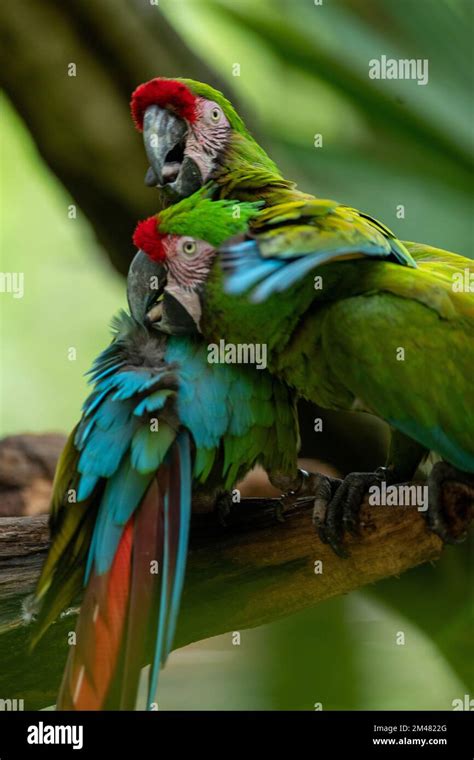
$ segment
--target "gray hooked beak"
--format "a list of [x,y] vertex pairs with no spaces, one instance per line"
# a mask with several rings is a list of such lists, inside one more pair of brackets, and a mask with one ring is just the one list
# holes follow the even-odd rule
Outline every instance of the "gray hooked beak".
[[195,162],[188,156],[184,155],[188,127],[185,121],[168,110],[156,105],[151,105],[145,111],[143,123],[143,137],[145,149],[150,165],[145,177],[145,185],[162,188],[179,197],[187,197],[200,188],[203,183],[201,174]]
[[167,270],[163,265],[153,261],[143,251],[139,250],[132,261],[129,270],[127,280],[127,298],[131,314],[138,323],[145,324],[149,323],[148,313],[159,303],[160,296],[162,297],[167,280]]
[[201,314],[201,306],[199,294],[195,291],[190,291],[173,283],[169,283],[167,270],[163,265],[151,260],[143,251],[139,250],[132,261],[129,270],[127,281],[127,297],[130,311],[135,320],[144,325],[172,335],[195,334],[199,331],[199,325]]

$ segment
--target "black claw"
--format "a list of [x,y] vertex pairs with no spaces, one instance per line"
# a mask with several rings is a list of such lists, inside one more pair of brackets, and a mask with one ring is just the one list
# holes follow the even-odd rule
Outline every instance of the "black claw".
[[328,512],[325,524],[322,529],[326,539],[326,543],[329,543],[336,553],[339,554],[342,548],[342,543],[343,535],[340,510],[340,502],[336,502],[334,498],[329,505]]
[[350,473],[333,492],[331,500],[327,506],[325,523],[319,527],[318,533],[322,541],[329,544],[337,555],[343,558],[347,558],[349,553],[342,543],[346,532],[356,537],[360,534],[360,528],[359,513],[364,496],[369,487],[383,479],[385,473],[378,472],[372,473]]
[[316,490],[314,494],[314,506],[312,516],[313,524],[321,538],[321,532],[324,531],[324,527],[328,511],[328,504],[330,503],[343,481],[339,479],[320,475],[318,479]]
[[336,554],[338,556],[342,559],[348,559],[350,555],[350,554],[347,549],[346,550],[342,543],[338,543],[338,544],[331,543],[331,546],[333,550]]
[[312,518],[313,525],[317,531],[321,530],[324,523],[326,512],[326,504],[319,499],[318,499],[313,507]]
[[324,528],[322,526],[318,528],[317,527],[317,532],[320,540],[321,540],[322,543],[327,544],[328,542]]
[[349,555],[342,542],[343,538],[342,532],[335,526],[325,526],[318,531],[318,533],[322,543],[329,544],[337,556],[343,558],[347,558]]

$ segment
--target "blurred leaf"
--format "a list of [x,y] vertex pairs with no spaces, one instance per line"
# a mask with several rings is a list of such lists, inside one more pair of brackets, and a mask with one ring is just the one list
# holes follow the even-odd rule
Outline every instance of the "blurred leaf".
[[[380,219],[395,232],[399,239],[423,242],[473,258],[472,196],[462,184],[456,171],[435,177],[424,170],[426,155],[420,152],[420,156],[404,161],[395,147],[390,154],[388,145],[364,146],[356,151],[326,143],[323,150],[304,147],[273,137],[271,146],[266,142],[267,149],[283,170],[284,174],[297,181],[300,187],[322,197],[329,197],[358,208]],[[396,211],[400,203],[405,207],[405,218],[398,218]]]
[[345,709],[356,709],[360,701],[356,663],[356,654],[352,628],[347,615],[346,599],[336,598],[324,602],[313,608],[284,619],[267,627],[267,644],[269,655],[272,661],[264,676],[263,687],[272,710],[315,710],[315,703],[321,703],[324,710]]
[[474,590],[472,582],[473,551],[474,544],[472,540],[460,546],[446,548],[440,560],[434,565],[423,565],[410,571],[398,579],[392,578],[380,582],[367,593],[382,601],[401,613],[427,635],[439,649],[454,670],[472,692],[474,688],[474,661],[472,657],[472,644],[474,629]]
[[[396,92],[389,88],[394,82],[383,80],[383,87],[368,78],[368,57],[365,51],[357,66],[345,59],[341,51],[354,50],[354,39],[346,39],[346,45],[340,43],[341,25],[334,26],[332,38],[334,51],[322,44],[319,33],[314,32],[319,29],[319,21],[323,19],[326,6],[312,8],[312,13],[319,13],[317,22],[308,24],[308,4],[298,0],[286,6],[288,11],[283,20],[280,12],[250,10],[230,4],[214,4],[213,8],[226,15],[231,22],[240,24],[252,33],[259,35],[261,39],[280,59],[300,68],[314,77],[320,77],[339,90],[364,112],[367,119],[376,125],[390,131],[394,131],[407,142],[413,142],[427,150],[440,153],[466,173],[474,161],[468,146],[454,137],[456,130],[444,129],[421,109],[415,109],[412,104],[397,101]],[[387,40],[380,36],[377,48],[373,48],[370,57],[378,57],[381,53],[389,54]],[[408,84],[416,88],[417,100],[424,96],[419,91],[428,89],[413,82],[396,81],[399,88]],[[306,31],[300,30],[301,25]]]
[[3,187],[2,208],[4,215],[0,229],[2,256],[2,270],[24,274],[24,297],[18,298],[3,292],[0,299],[0,326],[2,349],[2,370],[0,435],[21,432],[69,431],[76,422],[86,391],[85,373],[93,358],[110,340],[109,321],[125,300],[123,280],[107,261],[80,209],[76,218],[69,218],[68,209],[73,202],[41,159],[30,135],[7,101],[2,99],[2,177]]

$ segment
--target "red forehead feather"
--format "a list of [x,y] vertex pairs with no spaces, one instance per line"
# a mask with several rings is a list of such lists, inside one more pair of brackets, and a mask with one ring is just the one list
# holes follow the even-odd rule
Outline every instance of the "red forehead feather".
[[143,250],[153,261],[159,262],[166,260],[166,252],[163,243],[163,239],[167,236],[158,232],[159,218],[155,216],[152,216],[138,223],[133,234],[133,242],[136,248]]
[[133,119],[138,129],[142,131],[144,113],[148,106],[155,105],[171,109],[179,116],[189,122],[193,122],[196,118],[195,106],[197,97],[180,81],[155,78],[137,87],[133,93],[130,105]]

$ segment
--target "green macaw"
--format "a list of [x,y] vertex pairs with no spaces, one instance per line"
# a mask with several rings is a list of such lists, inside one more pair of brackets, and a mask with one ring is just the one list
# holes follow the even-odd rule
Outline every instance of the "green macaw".
[[205,84],[188,79],[155,78],[137,87],[132,95],[131,104],[132,115],[137,128],[143,132],[144,145],[150,165],[145,178],[146,185],[162,190],[166,202],[189,196],[211,179],[215,181],[219,197],[253,201],[263,199],[273,202],[279,198],[289,197],[287,193],[296,192],[298,197],[302,197],[293,183],[284,179],[275,165],[246,129],[244,123],[231,104],[220,92]]
[[[172,647],[185,571],[192,497],[209,503],[214,495],[232,487],[258,463],[278,479],[295,477],[298,434],[296,414],[291,394],[283,383],[263,369],[209,363],[205,342],[184,334],[175,337],[152,331],[123,312],[114,320],[114,340],[98,357],[90,371],[92,390],[84,405],[82,418],[70,436],[57,467],[50,518],[51,545],[30,607],[36,618],[33,646],[57,617],[84,591],[74,644],[71,648],[56,708],[65,710],[134,709],[142,666],[152,664],[147,700],[150,710],[155,696],[159,671]],[[153,263],[131,276],[130,294],[144,287],[141,278],[156,274]]]
[[[471,262],[460,256],[413,243],[399,244],[382,226],[364,217],[355,224],[351,212],[327,201],[301,199],[268,207],[249,220],[249,232],[229,240],[215,259],[208,243],[217,244],[213,205],[202,190],[139,225],[134,240],[140,250],[133,265],[136,270],[152,259],[160,273],[168,270],[168,284],[159,295],[160,305],[150,307],[150,288],[135,294],[131,308],[141,315],[148,307],[148,318],[155,326],[173,333],[179,303],[207,341],[266,345],[268,368],[303,397],[330,409],[368,411],[387,421],[393,430],[388,466],[373,473],[353,473],[339,485],[323,478],[315,482],[315,519],[322,537],[342,554],[343,527],[356,530],[356,516],[364,491],[374,485],[399,483],[409,479],[431,451],[443,459],[432,470],[429,480],[431,526],[447,539],[448,532],[440,512],[439,487],[445,479],[453,478],[471,483],[474,470],[474,387],[470,379],[474,365],[474,297],[471,289],[463,287]],[[403,253],[408,267],[394,263]],[[341,228],[348,243],[341,247]],[[229,214],[235,213],[238,205],[229,205]]]

